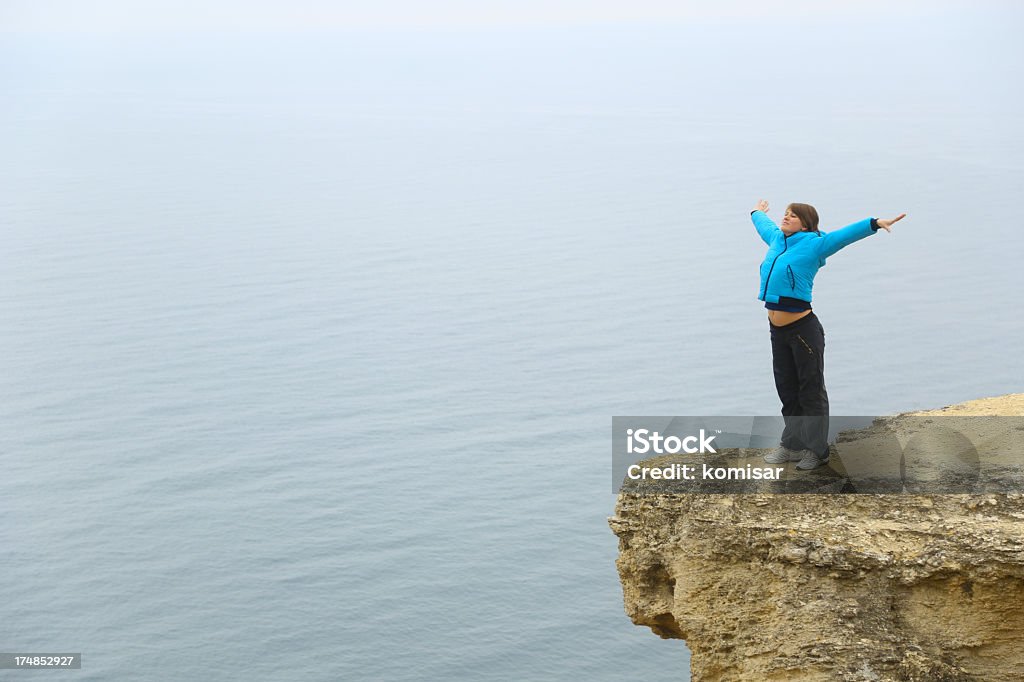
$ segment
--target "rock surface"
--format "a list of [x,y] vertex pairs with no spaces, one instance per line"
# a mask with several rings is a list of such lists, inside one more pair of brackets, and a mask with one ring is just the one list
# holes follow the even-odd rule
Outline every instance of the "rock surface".
[[[696,682],[757,680],[953,682],[980,680],[1024,680],[1024,493],[998,493],[942,495],[621,494],[610,524],[619,539],[618,567],[628,616],[662,637],[685,639],[691,651],[691,676]],[[1024,393],[966,403],[918,415],[1024,415]]]

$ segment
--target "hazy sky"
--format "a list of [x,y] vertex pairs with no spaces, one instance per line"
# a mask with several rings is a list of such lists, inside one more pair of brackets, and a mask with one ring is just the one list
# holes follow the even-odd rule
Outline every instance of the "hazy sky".
[[707,20],[806,20],[840,18],[869,22],[876,17],[931,15],[958,8],[987,12],[1009,12],[1019,17],[1015,2],[1008,0],[904,0],[894,3],[889,0],[720,0],[713,2],[694,0],[383,0],[374,3],[347,0],[0,0],[0,30],[7,33],[66,31],[77,33],[200,30],[323,30],[378,27],[411,28],[464,28],[494,26],[533,26],[615,22],[685,22]]

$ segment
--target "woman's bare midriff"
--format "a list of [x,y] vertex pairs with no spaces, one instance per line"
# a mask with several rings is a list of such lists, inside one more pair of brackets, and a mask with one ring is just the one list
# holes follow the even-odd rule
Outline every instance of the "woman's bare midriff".
[[808,310],[797,312],[791,312],[775,310],[768,310],[769,321],[776,326],[786,326],[810,314],[813,311],[809,309]]

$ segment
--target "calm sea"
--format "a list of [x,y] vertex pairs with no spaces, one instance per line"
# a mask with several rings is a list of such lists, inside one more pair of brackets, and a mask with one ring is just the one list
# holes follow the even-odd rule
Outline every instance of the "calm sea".
[[829,389],[835,414],[884,414],[1022,390],[1020,188],[1024,183],[1021,100],[1004,88],[1020,42],[960,40],[952,23],[940,48],[930,25],[885,54],[864,49],[857,30],[836,25],[795,47],[779,25],[762,55],[758,28],[551,31],[337,38],[3,38],[0,121],[0,650],[82,652],[82,680],[589,679],[687,680],[688,650],[632,625],[622,609],[609,485],[611,416],[635,414],[775,414],[766,316],[755,299],[762,248],[747,215],[762,196],[779,216],[789,200],[814,203],[827,230],[869,216],[910,215],[902,224],[835,255],[818,277],[815,306],[827,332]]

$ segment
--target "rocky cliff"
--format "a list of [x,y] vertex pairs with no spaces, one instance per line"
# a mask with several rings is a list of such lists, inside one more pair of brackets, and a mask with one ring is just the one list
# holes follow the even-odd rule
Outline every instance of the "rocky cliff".
[[[619,539],[618,566],[627,614],[637,625],[647,626],[660,637],[685,639],[692,653],[691,672],[694,681],[919,681],[1024,680],[1024,495],[1013,492],[939,495],[620,494],[610,525]],[[1024,393],[966,403],[919,415],[1024,415]]]

